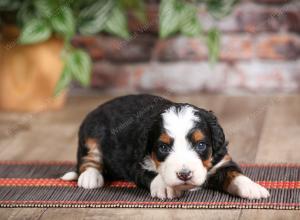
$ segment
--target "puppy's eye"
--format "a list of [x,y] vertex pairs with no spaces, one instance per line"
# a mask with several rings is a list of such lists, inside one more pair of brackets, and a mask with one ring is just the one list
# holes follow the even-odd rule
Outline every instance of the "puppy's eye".
[[160,144],[158,147],[159,151],[164,154],[169,153],[172,149],[169,145],[165,144]]
[[207,147],[205,143],[204,142],[200,142],[195,145],[195,150],[199,153],[203,153],[201,152],[205,151],[206,147]]

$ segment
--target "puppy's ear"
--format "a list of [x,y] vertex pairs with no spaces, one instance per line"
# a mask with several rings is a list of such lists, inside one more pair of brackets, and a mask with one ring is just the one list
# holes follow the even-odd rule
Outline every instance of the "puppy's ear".
[[222,128],[218,122],[218,120],[217,118],[212,111],[208,111],[204,110],[204,115],[205,119],[208,124],[211,135],[212,143],[213,156],[213,160],[212,163],[215,164],[219,162],[227,153],[227,147],[228,143],[225,138],[225,135]]

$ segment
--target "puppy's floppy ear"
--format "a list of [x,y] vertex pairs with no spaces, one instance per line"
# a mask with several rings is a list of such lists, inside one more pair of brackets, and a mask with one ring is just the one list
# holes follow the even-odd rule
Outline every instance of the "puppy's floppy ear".
[[211,135],[212,143],[213,156],[213,160],[212,163],[215,164],[219,162],[227,153],[227,147],[228,143],[225,138],[225,135],[222,128],[218,122],[218,120],[217,118],[212,111],[207,111],[203,109],[202,108],[204,115],[205,119],[208,124]]

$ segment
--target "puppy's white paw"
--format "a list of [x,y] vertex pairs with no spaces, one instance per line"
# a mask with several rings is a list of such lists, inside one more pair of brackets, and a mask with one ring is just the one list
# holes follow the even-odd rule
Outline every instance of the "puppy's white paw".
[[83,173],[81,173],[78,179],[78,186],[87,189],[101,188],[104,184],[104,180],[102,175],[97,169],[93,168],[89,167],[91,168],[87,168]]
[[235,177],[228,187],[227,191],[231,194],[239,196],[243,198],[252,199],[257,199],[266,198],[270,196],[270,194],[267,189],[266,189],[260,185],[254,182],[250,179],[247,177],[243,175],[241,175],[236,177]]
[[164,199],[168,198],[169,199],[177,198],[181,196],[181,191],[176,190],[166,185],[161,176],[162,175],[157,175],[152,181],[150,187],[151,196],[154,197],[156,197],[163,200]]
[[61,177],[59,177],[63,180],[68,181],[77,180],[78,178],[78,174],[76,172],[72,171],[70,172],[68,172]]
[[167,198],[170,199],[178,198],[182,196],[182,192],[184,191],[177,190],[173,189],[175,188],[167,187]]

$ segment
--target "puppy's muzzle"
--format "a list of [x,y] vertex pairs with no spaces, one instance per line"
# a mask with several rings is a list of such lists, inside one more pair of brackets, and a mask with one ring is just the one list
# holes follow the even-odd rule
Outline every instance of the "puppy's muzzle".
[[178,178],[179,179],[183,181],[187,181],[191,179],[192,177],[192,171],[188,169],[185,168],[183,169],[176,173],[176,174]]

